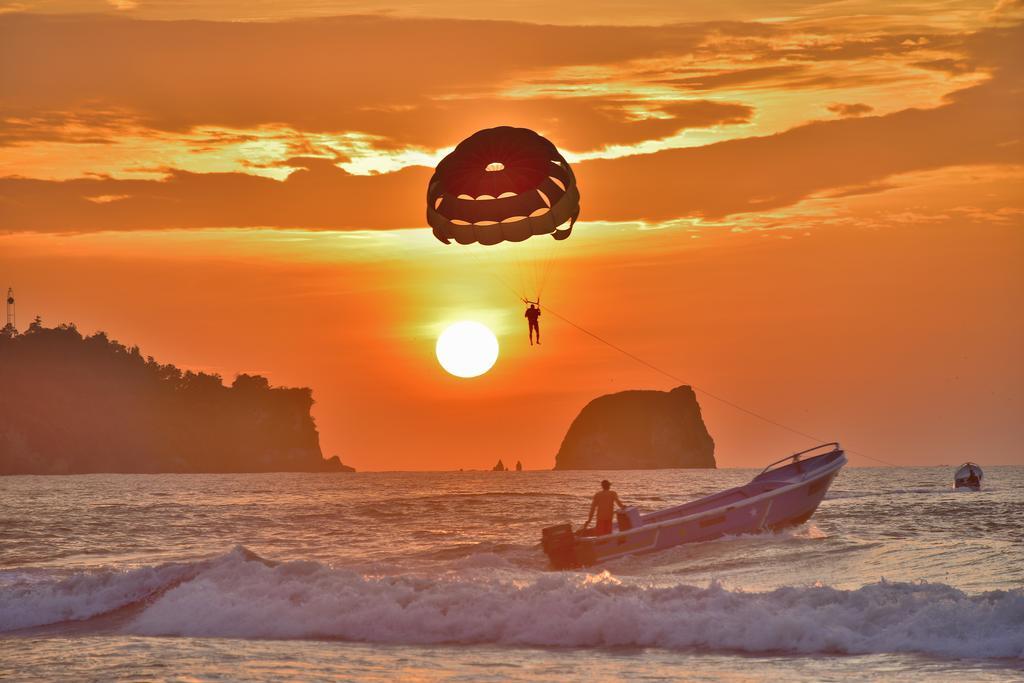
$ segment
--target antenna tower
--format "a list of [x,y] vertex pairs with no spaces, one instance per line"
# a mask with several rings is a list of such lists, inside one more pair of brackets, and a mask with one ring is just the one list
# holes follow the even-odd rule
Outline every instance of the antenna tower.
[[15,307],[15,301],[13,289],[9,287],[6,300],[6,327],[12,330],[16,330]]

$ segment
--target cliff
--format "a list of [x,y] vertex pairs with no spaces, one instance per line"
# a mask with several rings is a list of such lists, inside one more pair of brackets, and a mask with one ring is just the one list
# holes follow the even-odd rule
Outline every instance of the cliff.
[[102,332],[84,338],[72,324],[46,329],[37,319],[23,335],[7,330],[0,334],[0,474],[27,474],[201,472],[344,471],[339,458],[323,459],[318,434],[310,411],[313,401],[310,388],[272,388],[264,377],[242,374],[228,388],[217,375],[182,371],[109,339]]
[[598,397],[585,406],[572,423],[556,456],[555,469],[636,469],[681,468],[715,468],[714,443],[703,422],[699,405],[692,387],[683,385],[668,392],[644,390],[627,391]]

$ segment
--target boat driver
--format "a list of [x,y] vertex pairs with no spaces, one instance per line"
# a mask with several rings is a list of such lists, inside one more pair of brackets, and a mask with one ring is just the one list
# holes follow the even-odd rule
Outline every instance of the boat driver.
[[602,490],[598,491],[593,497],[588,519],[583,529],[588,528],[596,510],[597,518],[595,530],[598,535],[610,534],[612,530],[613,514],[615,504],[621,509],[625,508],[617,493],[610,489],[611,483],[604,479],[601,483]]

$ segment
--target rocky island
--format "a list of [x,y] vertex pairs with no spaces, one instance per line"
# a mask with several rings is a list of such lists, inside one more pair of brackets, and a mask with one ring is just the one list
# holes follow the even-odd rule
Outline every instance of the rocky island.
[[714,443],[705,426],[694,390],[689,386],[683,385],[670,391],[634,390],[601,396],[588,403],[572,423],[557,453],[555,470],[598,469],[715,468]]
[[126,347],[101,332],[85,337],[71,324],[46,329],[38,318],[22,335],[8,326],[0,334],[0,474],[37,474],[197,472],[350,471],[337,456],[324,460],[311,412],[312,389],[272,387],[264,376],[241,374],[227,387],[218,375],[185,371],[142,355],[137,346]]

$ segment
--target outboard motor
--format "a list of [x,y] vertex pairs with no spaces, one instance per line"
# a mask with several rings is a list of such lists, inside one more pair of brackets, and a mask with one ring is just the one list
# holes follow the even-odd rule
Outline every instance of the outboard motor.
[[571,524],[560,524],[542,529],[542,546],[553,567],[560,569],[576,567],[579,563],[576,557],[575,548],[576,539]]

